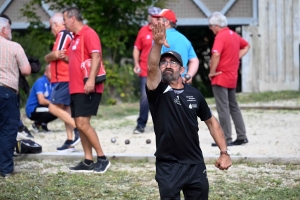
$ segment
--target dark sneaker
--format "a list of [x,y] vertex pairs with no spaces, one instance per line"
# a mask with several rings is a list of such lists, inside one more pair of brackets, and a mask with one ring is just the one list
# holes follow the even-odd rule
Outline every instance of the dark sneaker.
[[73,152],[75,151],[75,148],[70,144],[66,144],[66,141],[62,146],[57,148],[57,151],[60,152],[70,152],[68,153]]
[[142,134],[144,132],[144,128],[142,128],[138,126],[135,128],[133,133],[136,134]]
[[69,170],[72,172],[92,172],[94,171],[95,163],[91,163],[90,165],[85,164],[83,161],[81,162],[77,165],[74,167],[69,167]]
[[80,140],[80,135],[78,130],[76,127],[74,130],[74,139],[71,145],[74,146],[79,143],[81,139]]
[[110,161],[108,159],[104,160],[100,159],[97,159],[97,161],[95,165],[94,172],[95,173],[105,173],[109,167],[110,165]]
[[42,123],[41,127],[44,132],[49,132],[50,131],[47,126],[47,124],[43,123]]
[[29,139],[33,139],[34,137],[31,133],[26,126],[22,126],[24,127],[19,127],[17,137],[17,141]]
[[38,133],[40,129],[40,125],[35,123],[33,123],[32,126],[34,132],[37,133]]

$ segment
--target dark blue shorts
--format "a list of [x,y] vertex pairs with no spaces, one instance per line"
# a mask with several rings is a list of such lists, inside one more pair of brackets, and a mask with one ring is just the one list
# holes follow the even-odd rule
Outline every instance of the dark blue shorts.
[[69,87],[69,83],[67,82],[59,82],[55,84],[51,94],[51,96],[50,100],[52,104],[59,104],[67,106],[70,106],[70,98]]

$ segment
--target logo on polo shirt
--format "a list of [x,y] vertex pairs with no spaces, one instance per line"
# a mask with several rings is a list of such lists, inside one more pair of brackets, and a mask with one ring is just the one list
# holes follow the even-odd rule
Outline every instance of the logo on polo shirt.
[[197,108],[197,104],[189,104],[189,109]]
[[147,34],[146,39],[151,39],[151,37],[152,36],[148,35]]
[[80,39],[78,37],[75,42],[72,43],[76,43],[72,46],[72,50],[76,50],[78,43],[79,45]]
[[178,96],[174,99],[174,103],[179,104],[177,105],[181,105],[179,98],[179,96]]

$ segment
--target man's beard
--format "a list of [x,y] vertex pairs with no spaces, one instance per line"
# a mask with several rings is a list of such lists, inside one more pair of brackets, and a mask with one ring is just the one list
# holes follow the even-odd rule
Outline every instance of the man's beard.
[[162,73],[162,81],[166,83],[170,83],[174,81],[177,81],[178,77],[179,79],[180,73],[178,72],[173,71],[175,70],[167,70],[165,69]]

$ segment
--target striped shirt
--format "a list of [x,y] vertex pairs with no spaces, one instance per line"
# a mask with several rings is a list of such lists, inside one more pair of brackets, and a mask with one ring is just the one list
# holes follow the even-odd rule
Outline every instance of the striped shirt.
[[[59,59],[58,60],[52,61],[50,62],[51,68],[51,83],[64,82],[69,82],[69,65],[63,61]],[[66,49],[67,50],[73,38],[72,34],[66,30],[63,30],[59,32],[56,37],[56,40],[53,47],[53,51],[62,50]]]
[[0,37],[0,84],[2,84],[14,89],[18,92],[19,85],[18,87],[19,79],[19,69],[21,69],[29,65],[29,63],[24,51],[20,44],[11,41],[1,36]]

